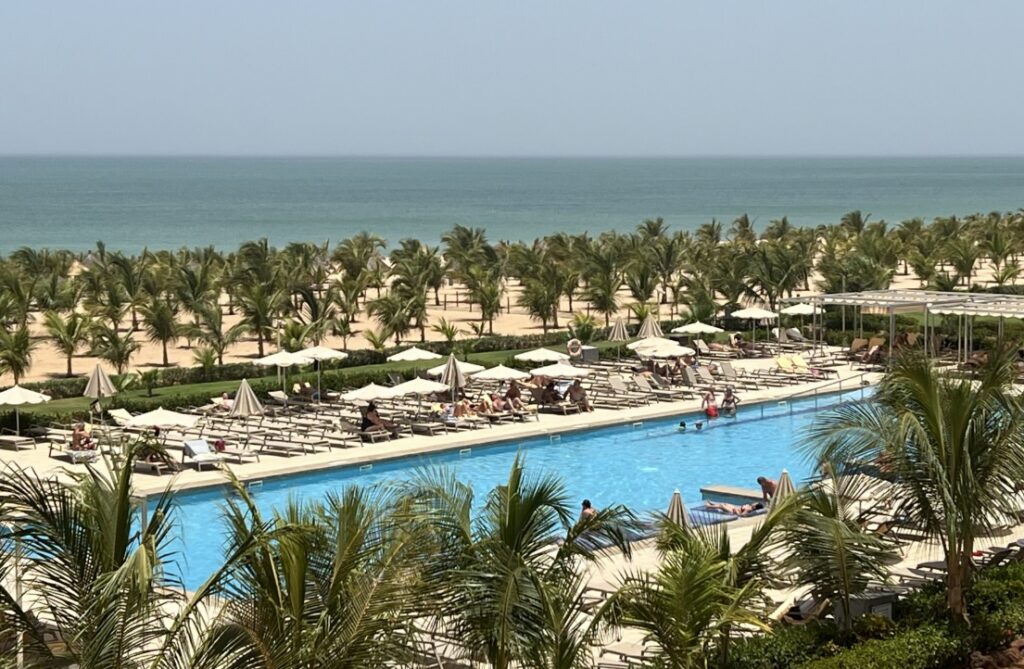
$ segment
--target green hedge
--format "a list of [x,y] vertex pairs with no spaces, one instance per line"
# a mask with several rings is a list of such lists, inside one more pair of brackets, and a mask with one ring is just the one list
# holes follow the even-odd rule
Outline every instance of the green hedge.
[[831,656],[817,659],[797,665],[801,669],[943,669],[961,665],[968,651],[962,640],[943,627],[926,626],[900,632],[891,638],[868,640],[841,651]]

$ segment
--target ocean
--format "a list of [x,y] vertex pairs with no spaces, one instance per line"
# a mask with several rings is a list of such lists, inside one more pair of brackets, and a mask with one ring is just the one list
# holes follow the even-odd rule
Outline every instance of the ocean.
[[490,240],[529,240],[557,231],[597,234],[608,230],[629,231],[646,218],[663,217],[672,229],[693,229],[715,217],[727,225],[744,212],[760,226],[785,215],[797,226],[836,223],[844,212],[856,209],[893,223],[917,215],[925,218],[1024,208],[1024,158],[297,158],[161,157],[0,157],[0,254],[25,246],[86,250],[102,239],[108,248],[127,251],[212,245],[225,250],[236,248],[242,241],[265,237],[278,246],[293,241],[335,242],[367,229],[393,245],[409,236],[433,243],[455,224],[486,228]]

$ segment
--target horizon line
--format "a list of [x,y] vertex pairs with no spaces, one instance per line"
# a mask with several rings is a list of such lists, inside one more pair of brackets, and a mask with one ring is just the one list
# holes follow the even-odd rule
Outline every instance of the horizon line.
[[524,160],[560,159],[577,160],[698,159],[702,160],[733,159],[929,159],[983,158],[994,159],[1024,158],[1024,153],[895,153],[891,154],[855,153],[782,153],[660,154],[656,153],[618,154],[587,154],[583,153],[547,154],[543,153],[533,154],[444,154],[360,153],[222,153],[184,152],[180,153],[146,152],[68,152],[8,153],[0,152],[0,159],[19,158],[183,158],[274,159],[396,159],[405,160],[422,159],[426,160],[437,159],[468,160],[479,159]]

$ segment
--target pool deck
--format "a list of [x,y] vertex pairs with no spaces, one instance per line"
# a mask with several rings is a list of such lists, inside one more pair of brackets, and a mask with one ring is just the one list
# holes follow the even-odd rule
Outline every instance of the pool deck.
[[[354,466],[402,457],[512,442],[575,431],[663,418],[700,411],[700,400],[692,399],[684,401],[654,401],[649,405],[618,410],[600,409],[587,413],[570,415],[542,414],[539,419],[432,436],[415,435],[385,442],[288,457],[266,454],[257,462],[224,464],[241,481],[256,481],[271,477],[345,466]],[[840,385],[835,377],[818,382],[752,390],[737,389],[736,395],[741,399],[739,415],[754,410],[752,405],[780,400],[798,393],[811,397],[816,389],[828,392],[857,388],[862,381],[876,382],[882,375],[864,373],[845,365],[833,368],[844,382]],[[182,490],[224,484],[226,477],[222,471],[215,469],[196,470],[188,468],[173,476],[135,474],[133,482],[137,493],[142,496],[157,494],[167,489]],[[86,470],[84,464],[69,464],[65,459],[49,458],[46,444],[39,444],[34,450],[0,451],[0,463],[10,462],[35,469],[40,475]],[[772,363],[770,359],[743,360],[736,366],[749,371],[768,368]]]

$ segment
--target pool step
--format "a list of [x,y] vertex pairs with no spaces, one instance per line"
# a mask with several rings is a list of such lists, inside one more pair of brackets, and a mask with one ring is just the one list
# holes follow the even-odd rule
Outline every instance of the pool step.
[[359,471],[364,472],[372,470],[373,466],[372,464],[364,464],[359,466]]
[[465,449],[460,449],[459,452],[460,457],[464,457],[468,456],[472,453],[472,449],[470,448],[463,448]]
[[726,485],[711,485],[700,488],[700,491],[703,499],[707,501],[725,502],[732,503],[745,503],[763,501],[763,495],[760,490],[750,489]]
[[262,480],[247,481],[245,485],[247,491],[251,493],[257,492],[262,490],[263,484]]

